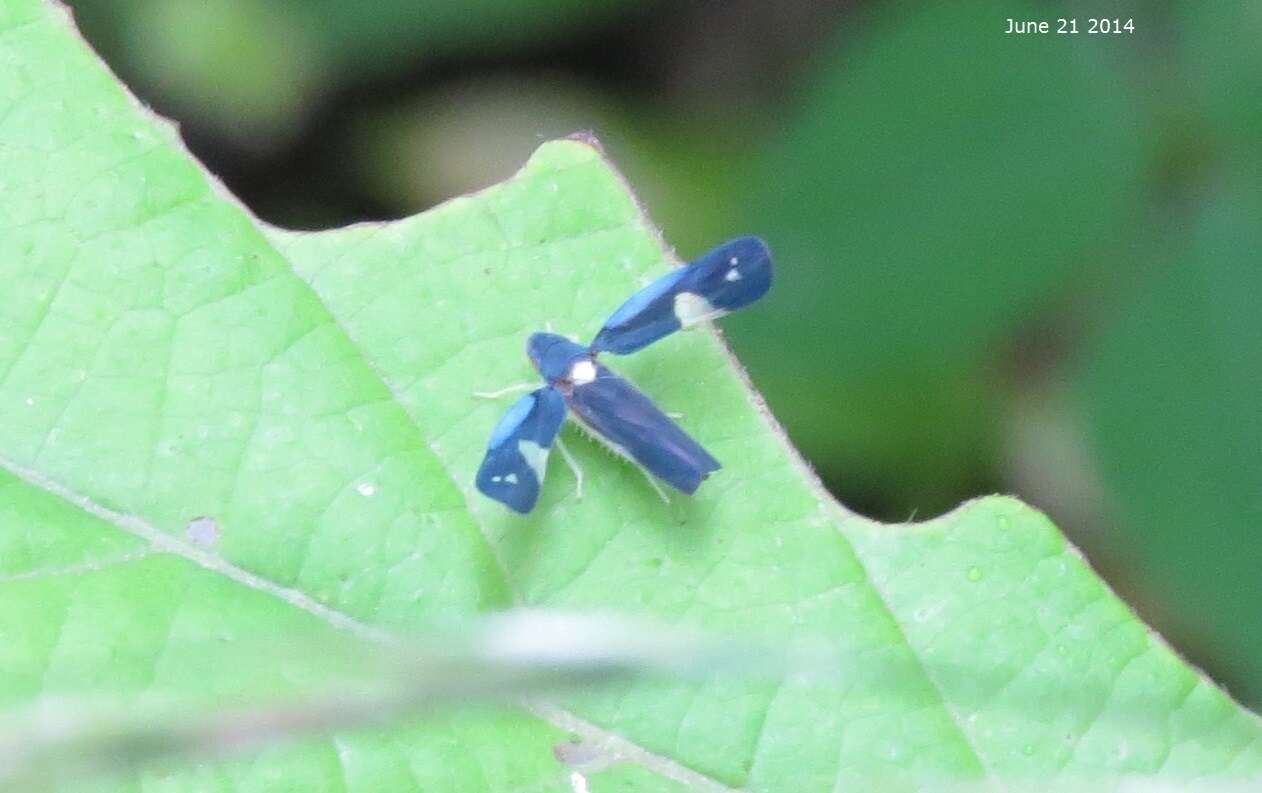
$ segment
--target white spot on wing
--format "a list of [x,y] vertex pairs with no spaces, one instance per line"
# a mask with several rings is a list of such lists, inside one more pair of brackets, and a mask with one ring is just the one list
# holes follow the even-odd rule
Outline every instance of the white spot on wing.
[[375,494],[376,490],[375,486],[371,483],[365,482],[358,485],[356,489],[363,497],[371,497]]
[[504,481],[508,482],[510,484],[517,484],[519,480],[515,473],[511,473],[504,477]]
[[576,385],[584,385],[592,382],[596,379],[597,371],[595,365],[591,360],[584,358],[575,363],[571,369],[569,379]]
[[734,256],[729,259],[729,265],[730,265],[734,267],[738,264],[738,258]]
[[742,277],[739,271],[734,267],[727,271],[723,279],[728,282],[734,282],[742,279]]
[[680,292],[674,297],[674,312],[683,327],[688,327],[702,321],[722,316],[725,312],[714,308],[704,297],[688,292]]
[[518,451],[535,474],[537,482],[542,483],[544,478],[548,453],[548,449],[530,440],[520,440],[518,444]]

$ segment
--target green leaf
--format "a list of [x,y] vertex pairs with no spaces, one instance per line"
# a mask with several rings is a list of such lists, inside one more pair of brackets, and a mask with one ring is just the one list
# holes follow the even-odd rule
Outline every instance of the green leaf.
[[592,790],[746,789],[771,791],[976,784],[1113,784],[1127,775],[1160,782],[1256,780],[1262,765],[1259,721],[1181,661],[1106,589],[1046,518],[1011,498],[988,497],[926,524],[890,526],[867,521],[834,504],[780,436],[714,335],[685,333],[615,365],[671,410],[726,466],[695,496],[663,505],[637,472],[576,438],[574,449],[589,478],[580,502],[570,473],[555,465],[536,513],[517,518],[476,495],[471,481],[488,432],[505,405],[476,400],[471,392],[533,377],[521,351],[527,332],[545,326],[586,336],[633,288],[672,264],[623,181],[588,141],[547,143],[513,180],[406,220],[307,235],[263,228],[196,167],[170,127],[146,114],[91,55],[56,8],[30,0],[0,0],[0,417],[0,706],[23,706],[42,696],[163,697],[173,692],[213,697],[288,685],[286,671],[206,664],[196,648],[294,632],[419,628],[515,604],[620,611],[762,639],[820,641],[841,660],[825,673],[789,675],[773,684],[717,676],[700,683],[643,684],[520,710],[460,712],[442,720],[289,744],[244,759],[143,777],[168,789],[567,790],[569,769],[553,757],[553,746],[577,738],[601,759],[587,773]]

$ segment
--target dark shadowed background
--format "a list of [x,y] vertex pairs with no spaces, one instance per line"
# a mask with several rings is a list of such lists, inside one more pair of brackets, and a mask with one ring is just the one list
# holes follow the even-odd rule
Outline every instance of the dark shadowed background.
[[[739,233],[764,235],[778,257],[778,284],[763,305],[723,322],[729,338],[792,437],[843,502],[892,522],[931,517],[974,495],[1012,492],[1050,513],[1115,588],[1186,655],[1253,707],[1262,704],[1262,82],[1262,10],[1251,0],[1083,3],[539,0],[80,0],[71,3],[85,35],[140,97],[179,122],[192,151],[263,219],[288,227],[318,228],[407,215],[510,176],[541,141],[580,130],[594,130],[684,260]],[[1078,35],[1004,35],[1008,19],[1077,18]],[[1132,24],[1133,32],[1089,34],[1092,17]]]

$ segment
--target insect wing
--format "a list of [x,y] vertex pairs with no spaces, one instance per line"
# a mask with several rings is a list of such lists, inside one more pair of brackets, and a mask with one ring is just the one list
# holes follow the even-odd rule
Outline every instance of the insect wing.
[[720,468],[720,464],[640,391],[602,365],[597,365],[597,377],[589,383],[575,386],[569,397],[569,405],[577,419],[617,452],[633,460],[658,478],[687,494],[692,494],[707,476]]
[[729,313],[757,300],[770,289],[773,268],[770,253],[765,243],[755,237],[744,237],[724,243],[691,263],[660,278],[631,297],[610,317],[591,345],[592,351],[625,354],[636,351],[682,328]]
[[476,487],[485,495],[520,513],[528,513],[538,500],[546,468],[547,457],[566,416],[566,401],[554,387],[544,387],[524,396],[514,403],[492,431],[486,454],[476,476]]

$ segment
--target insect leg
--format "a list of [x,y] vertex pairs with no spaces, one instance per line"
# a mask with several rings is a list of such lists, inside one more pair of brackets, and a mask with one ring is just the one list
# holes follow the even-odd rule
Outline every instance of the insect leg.
[[559,436],[555,442],[556,447],[574,474],[576,481],[576,498],[582,500],[582,493],[583,473],[577,462]]
[[539,387],[539,383],[521,383],[509,386],[496,391],[488,392],[480,392],[476,391],[472,393],[476,397],[488,399],[497,399],[508,394],[524,391],[533,390]]
[[670,500],[668,496],[651,473],[644,467],[636,463],[636,467],[639,468],[655,491],[665,504],[669,504]]

